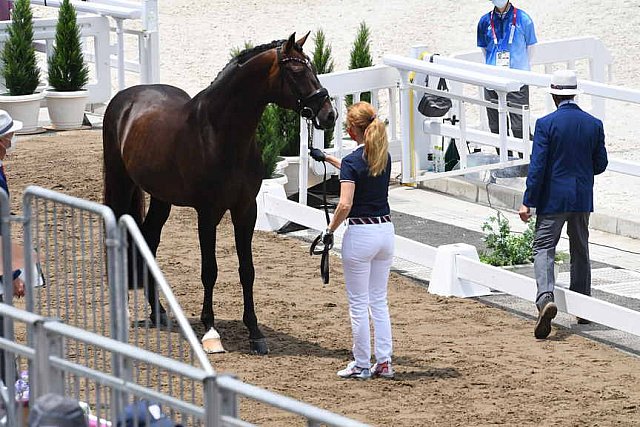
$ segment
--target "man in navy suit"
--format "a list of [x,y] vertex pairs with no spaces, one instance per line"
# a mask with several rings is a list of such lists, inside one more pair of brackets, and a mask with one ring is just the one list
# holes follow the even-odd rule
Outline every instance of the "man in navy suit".
[[[523,203],[519,211],[520,218],[527,223],[531,215],[530,208],[536,208],[537,215],[533,247],[537,294],[536,303],[539,313],[534,332],[536,338],[545,339],[551,331],[551,322],[558,312],[553,293],[555,284],[554,267],[556,247],[563,227],[566,221],[570,245],[570,289],[588,296],[591,292],[591,270],[588,243],[588,226],[590,213],[593,209],[593,192],[594,176],[604,172],[608,164],[603,125],[600,120],[581,110],[573,99],[578,92],[576,73],[571,70],[561,70],[553,74],[549,91],[557,107],[556,111],[537,120]],[[579,323],[586,323],[585,319],[578,319]]]

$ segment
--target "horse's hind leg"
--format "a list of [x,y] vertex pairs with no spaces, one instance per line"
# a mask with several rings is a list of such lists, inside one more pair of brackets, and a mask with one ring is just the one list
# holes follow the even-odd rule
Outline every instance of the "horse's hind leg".
[[253,287],[255,276],[255,272],[252,255],[252,240],[257,213],[255,198],[247,209],[241,212],[233,210],[231,212],[234,229],[236,249],[239,262],[239,275],[243,290],[244,304],[244,308],[243,321],[249,330],[250,348],[252,352],[261,355],[266,355],[269,351],[266,339],[259,328],[255,312],[253,296]]
[[[150,250],[155,258],[159,244],[162,229],[168,218],[171,210],[171,204],[159,200],[155,198],[151,197],[150,204],[147,214],[141,227],[141,231]],[[145,290],[151,309],[151,319],[154,324],[168,325],[168,320],[165,309],[162,305],[157,297],[156,284],[152,276],[148,276],[148,289]],[[139,278],[143,269],[139,268]]]

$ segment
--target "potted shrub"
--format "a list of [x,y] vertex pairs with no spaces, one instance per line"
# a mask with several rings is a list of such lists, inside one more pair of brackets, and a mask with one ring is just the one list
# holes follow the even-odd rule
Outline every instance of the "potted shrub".
[[52,127],[56,129],[76,129],[82,126],[85,108],[88,96],[88,92],[85,87],[88,81],[88,68],[84,61],[82,50],[79,27],[77,26],[76,13],[75,9],[69,0],[63,0],[59,10],[55,41],[52,55],[48,58],[48,77],[50,89],[46,90],[46,96]]
[[[360,24],[354,43],[350,52],[349,70],[369,67],[373,65],[373,59],[371,55],[370,42],[370,31],[365,22],[363,20]],[[364,92],[360,94],[360,101],[371,102],[371,92]],[[347,107],[353,104],[353,96],[349,95],[346,98]]]
[[12,15],[12,21],[7,28],[8,38],[0,55],[2,66],[2,72],[8,92],[0,96],[0,108],[8,111],[12,118],[23,122],[23,129],[18,133],[33,133],[39,131],[38,123],[39,109],[44,93],[36,93],[39,82],[40,72],[36,61],[35,50],[33,46],[33,18],[29,0],[17,0],[14,4]]
[[[498,215],[490,217],[481,227],[484,232],[488,233],[484,239],[488,250],[480,253],[480,260],[485,263],[495,266],[499,266],[512,271],[522,273],[533,273],[533,242],[535,235],[535,220],[529,220],[527,229],[522,233],[518,233],[512,232],[509,222],[502,214],[498,213]],[[565,253],[557,252],[555,259],[555,275],[557,280],[559,272],[559,265],[562,264],[566,257]]]
[[256,140],[261,153],[264,169],[263,180],[272,180],[283,185],[286,183],[286,177],[280,173],[276,173],[277,163],[281,161],[280,152],[286,141],[281,137],[278,108],[275,104],[269,104],[265,109],[256,129]]

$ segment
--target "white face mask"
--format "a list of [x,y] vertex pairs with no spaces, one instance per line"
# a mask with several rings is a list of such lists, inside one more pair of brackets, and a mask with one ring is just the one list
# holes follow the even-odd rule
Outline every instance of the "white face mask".
[[505,7],[507,5],[508,1],[509,0],[492,0],[493,5],[499,9],[501,9]]

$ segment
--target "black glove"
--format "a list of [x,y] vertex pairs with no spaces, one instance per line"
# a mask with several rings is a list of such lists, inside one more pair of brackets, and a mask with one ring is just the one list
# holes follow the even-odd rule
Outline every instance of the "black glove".
[[314,160],[319,161],[325,161],[326,159],[326,154],[321,150],[317,148],[311,148],[310,151],[310,155]]
[[329,249],[329,250],[333,247],[334,243],[334,235],[332,231],[327,228],[322,234],[321,240],[322,240],[324,247]]

